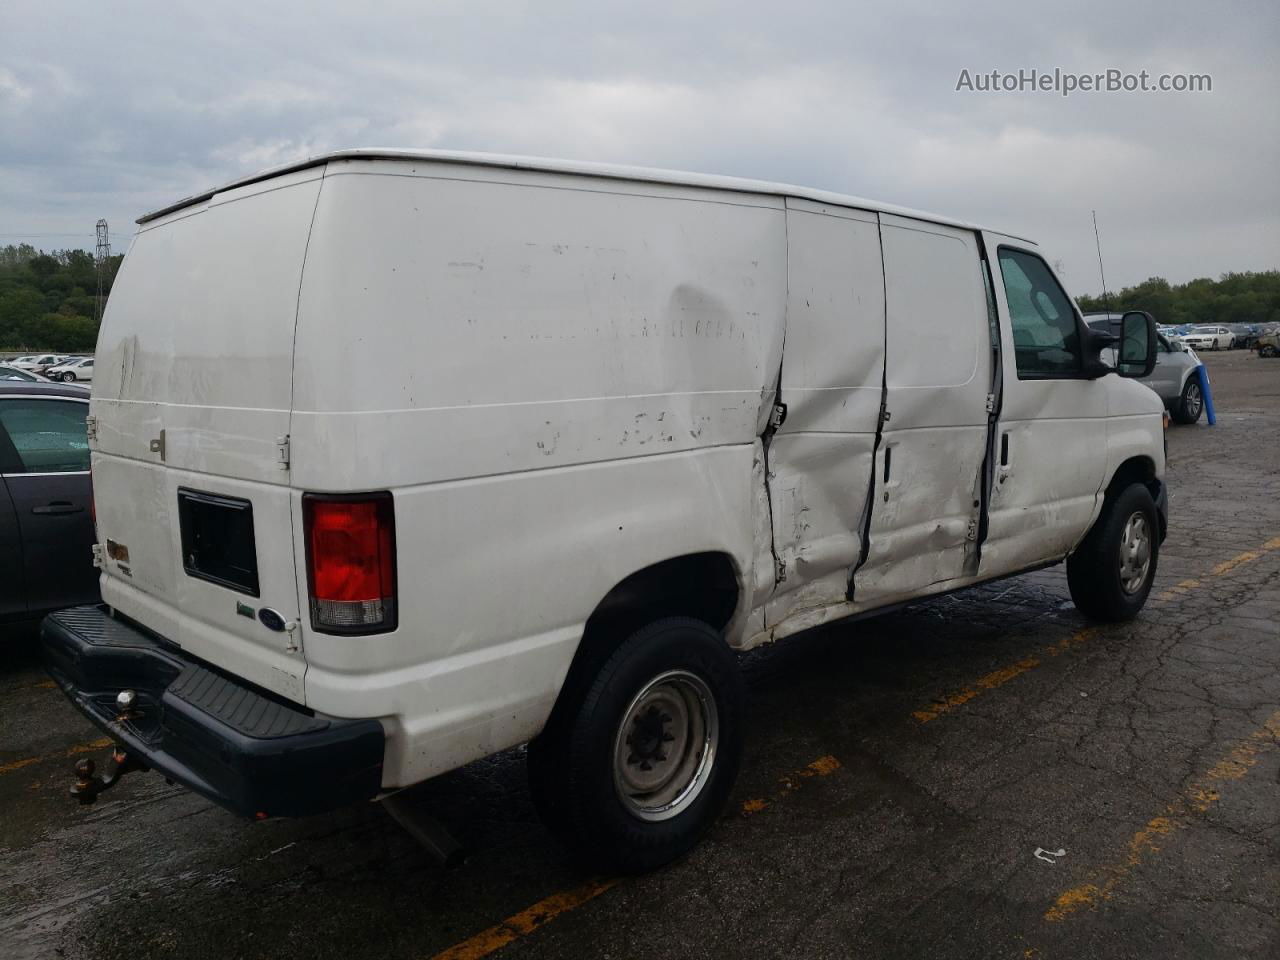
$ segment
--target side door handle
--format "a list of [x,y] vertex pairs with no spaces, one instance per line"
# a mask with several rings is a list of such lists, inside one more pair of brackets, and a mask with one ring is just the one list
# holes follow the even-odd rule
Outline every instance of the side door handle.
[[36,506],[31,509],[32,514],[41,515],[59,515],[80,513],[84,512],[84,508],[65,501],[55,501],[46,505],[40,506]]

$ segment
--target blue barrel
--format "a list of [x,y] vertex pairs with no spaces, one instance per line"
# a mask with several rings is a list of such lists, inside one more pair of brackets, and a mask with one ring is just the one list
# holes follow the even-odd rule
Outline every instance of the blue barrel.
[[1216,424],[1216,416],[1210,388],[1209,377],[1205,366],[1202,362],[1196,369],[1196,374],[1198,378],[1201,390],[1208,424],[1212,426]]

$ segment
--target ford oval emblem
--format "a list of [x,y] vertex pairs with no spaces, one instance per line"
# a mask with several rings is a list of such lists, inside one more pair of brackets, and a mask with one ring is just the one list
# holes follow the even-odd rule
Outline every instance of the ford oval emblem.
[[285,629],[286,622],[282,615],[273,609],[264,607],[258,611],[258,618],[262,624],[272,631],[283,632]]

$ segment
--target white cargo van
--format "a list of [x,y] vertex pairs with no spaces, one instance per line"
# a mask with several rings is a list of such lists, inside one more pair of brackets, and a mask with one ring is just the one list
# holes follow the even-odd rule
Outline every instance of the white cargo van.
[[811,627],[1065,560],[1075,604],[1090,618],[1128,619],[1145,603],[1166,524],[1161,400],[1131,377],[1150,372],[1157,338],[1149,315],[1125,315],[1118,372],[1098,359],[1114,335],[1089,330],[1035,243],[952,220],[820,191],[691,174],[450,153],[345,151],[243,180],[144,217],[116,282],[101,333],[90,427],[103,607],[68,610],[45,621],[47,661],[64,692],[121,745],[117,763],[148,766],[245,816],[299,815],[389,793],[528,740],[533,794],[554,830],[616,869],[647,869],[690,848],[723,805],[739,765],[744,717],[735,653]]

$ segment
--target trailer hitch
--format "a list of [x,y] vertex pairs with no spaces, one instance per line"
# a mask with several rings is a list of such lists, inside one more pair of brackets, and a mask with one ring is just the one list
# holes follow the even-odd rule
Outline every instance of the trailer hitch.
[[149,769],[144,763],[120,748],[115,748],[110,758],[108,772],[101,776],[95,776],[96,766],[92,759],[84,758],[76,762],[75,769],[77,780],[70,788],[69,792],[82,806],[94,803],[99,795],[114,786],[128,773],[136,771],[145,771]]
[[[77,779],[68,792],[82,805],[89,805],[95,802],[98,795],[114,786],[128,773],[136,771],[146,771],[150,769],[140,760],[118,746],[113,748],[107,773],[95,777],[96,765],[92,759],[83,758],[76,762],[74,768]],[[120,714],[116,718],[118,723],[128,722],[137,716],[135,710],[136,696],[133,690],[125,690],[116,697],[116,704]]]

